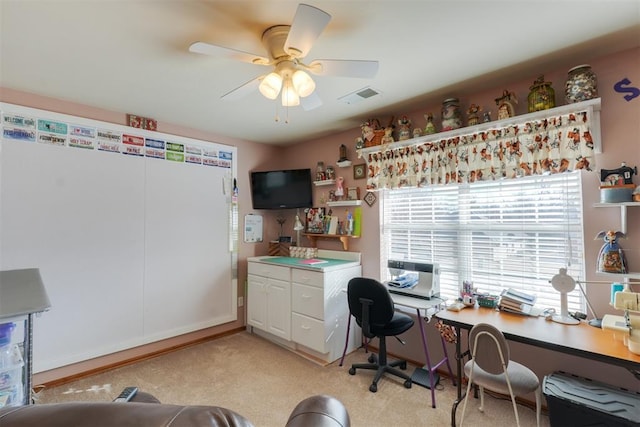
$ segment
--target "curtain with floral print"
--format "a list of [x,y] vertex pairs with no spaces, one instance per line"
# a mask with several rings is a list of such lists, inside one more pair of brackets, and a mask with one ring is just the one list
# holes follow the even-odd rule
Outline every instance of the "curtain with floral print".
[[527,121],[517,125],[502,126],[440,140],[436,133],[431,140],[421,139],[418,144],[395,147],[381,145],[379,150],[368,151],[364,156],[367,167],[367,189],[371,191],[389,189],[515,178],[538,174],[554,174],[580,169],[595,170],[595,151],[590,129],[591,114],[586,111],[553,116],[543,119]]

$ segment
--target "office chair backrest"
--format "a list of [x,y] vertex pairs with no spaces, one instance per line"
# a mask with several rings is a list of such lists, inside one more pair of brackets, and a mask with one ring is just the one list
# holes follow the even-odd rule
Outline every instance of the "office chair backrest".
[[384,326],[393,318],[394,312],[394,304],[386,287],[378,281],[374,279],[360,277],[351,279],[348,284],[347,294],[350,313],[354,316],[358,325],[363,328],[363,333],[369,338],[373,338],[374,334],[368,334],[367,328],[363,327],[363,309],[362,298],[372,301],[372,303],[369,307],[369,323],[373,326]]
[[483,323],[479,323],[472,328],[469,334],[469,347],[471,350],[471,354],[477,365],[489,373],[498,375],[503,373],[510,360],[510,351],[506,339],[500,330],[491,325]]

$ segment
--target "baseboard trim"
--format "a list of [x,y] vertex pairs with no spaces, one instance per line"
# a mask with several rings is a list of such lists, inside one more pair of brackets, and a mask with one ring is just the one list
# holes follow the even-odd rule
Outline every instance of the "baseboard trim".
[[[213,333],[209,335],[203,336],[177,344],[171,345],[157,349],[158,343],[153,343],[136,349],[138,354],[132,357],[124,357],[123,359],[112,362],[108,361],[112,355],[103,356],[92,360],[94,366],[85,369],[80,368],[75,372],[67,375],[63,374],[59,376],[51,375],[52,370],[45,373],[39,373],[34,375],[34,390],[38,390],[44,387],[53,387],[62,385],[76,380],[140,362],[182,349],[227,336],[236,334],[245,331],[244,326],[225,331]],[[55,378],[48,380],[38,381],[38,377],[46,374]],[[145,352],[145,347],[155,349]],[[100,362],[104,359],[104,363]]]

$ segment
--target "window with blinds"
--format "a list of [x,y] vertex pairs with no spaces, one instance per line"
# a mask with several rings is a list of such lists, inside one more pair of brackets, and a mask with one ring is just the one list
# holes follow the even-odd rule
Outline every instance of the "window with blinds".
[[[548,282],[563,267],[575,280],[584,280],[584,247],[583,243],[581,175],[579,171],[545,176],[534,176],[515,179],[384,191],[381,195],[381,271],[388,273],[387,259],[396,259],[438,263],[440,267],[441,297],[457,299],[463,281],[470,280],[479,291],[498,295],[505,288],[509,287],[537,295],[537,307],[560,309],[560,295]],[[583,297],[577,285],[575,290],[568,295],[569,311],[584,311]]]

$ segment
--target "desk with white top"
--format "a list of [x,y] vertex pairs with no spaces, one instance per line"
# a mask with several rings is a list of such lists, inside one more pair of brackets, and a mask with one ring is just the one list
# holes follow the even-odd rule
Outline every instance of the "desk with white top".
[[532,317],[498,311],[494,309],[480,307],[471,309],[464,309],[458,312],[444,310],[438,312],[434,315],[444,323],[455,328],[458,336],[456,343],[457,381],[457,399],[453,404],[451,416],[451,425],[455,427],[455,417],[457,406],[463,398],[461,383],[462,377],[462,359],[468,354],[461,351],[460,329],[470,330],[477,323],[488,323],[499,329],[508,340],[514,341],[626,368],[637,378],[640,379],[640,355],[632,353],[621,341],[615,339],[612,331],[593,327],[585,323],[581,323],[577,325],[566,325],[546,320],[542,317]]

